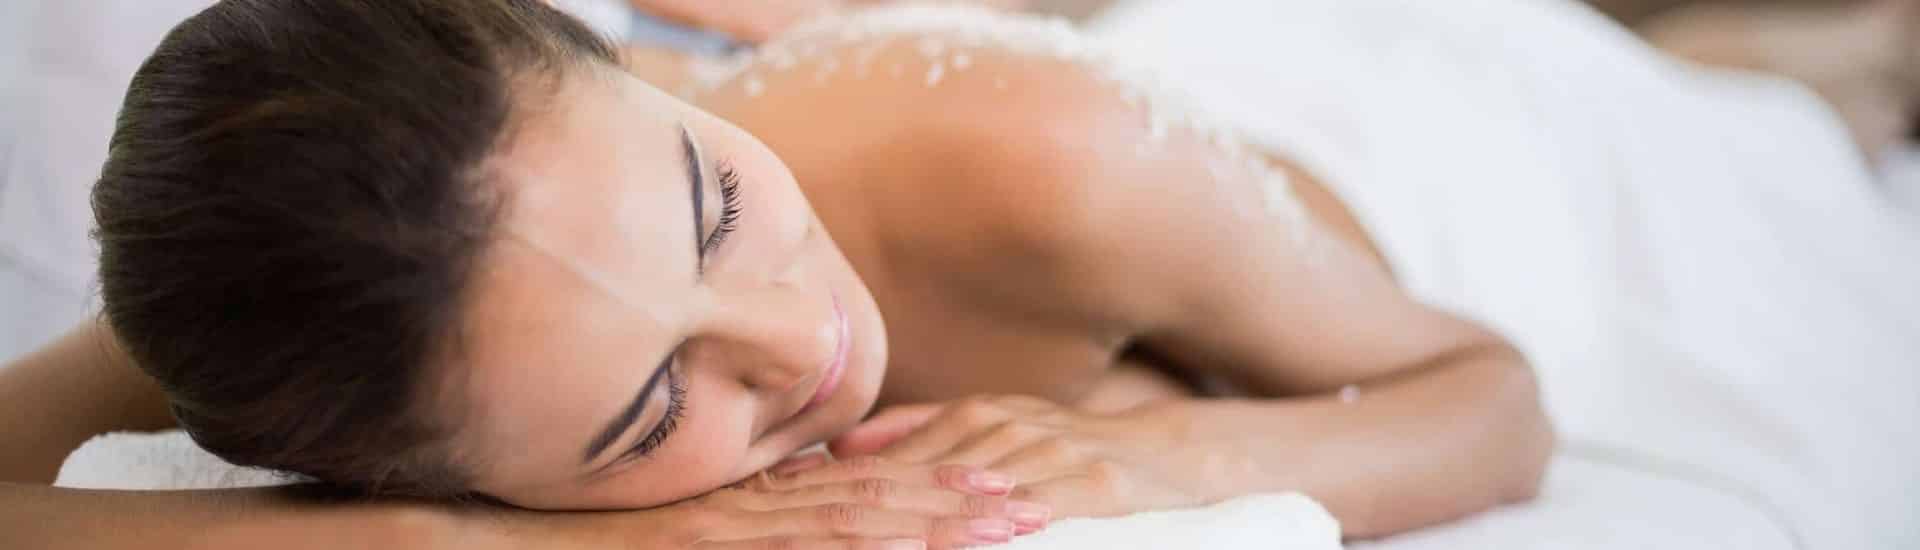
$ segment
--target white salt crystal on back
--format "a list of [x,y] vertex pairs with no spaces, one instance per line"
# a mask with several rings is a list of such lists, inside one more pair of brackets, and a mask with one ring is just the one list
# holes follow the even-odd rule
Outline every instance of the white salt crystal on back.
[[[1176,131],[1186,132],[1209,144],[1226,159],[1245,167],[1241,177],[1250,176],[1263,190],[1264,213],[1277,218],[1291,218],[1296,238],[1305,238],[1305,211],[1294,195],[1290,178],[1250,151],[1232,127],[1202,116],[1180,92],[1162,84],[1152,71],[1125,64],[1094,39],[1081,33],[1064,19],[1013,14],[962,4],[901,3],[885,5],[817,18],[794,27],[740,58],[714,66],[734,68],[728,79],[748,75],[747,89],[751,97],[764,92],[765,84],[746,73],[758,65],[780,70],[823,52],[853,49],[853,73],[863,79],[878,56],[895,39],[912,39],[914,50],[930,62],[922,82],[932,88],[950,77],[948,66],[956,73],[977,65],[975,56],[959,50],[983,50],[1067,61],[1087,70],[1089,74],[1116,87],[1122,102],[1145,113],[1146,139],[1134,148],[1141,155],[1151,154]],[[892,76],[902,77],[907,68],[897,59],[887,68]],[[1011,86],[1004,75],[994,75],[993,89],[1006,91]],[[823,81],[834,72],[822,67],[815,80]],[[722,78],[720,69],[695,73]],[[706,80],[710,89],[725,80]],[[1215,180],[1229,179],[1215,173]]]

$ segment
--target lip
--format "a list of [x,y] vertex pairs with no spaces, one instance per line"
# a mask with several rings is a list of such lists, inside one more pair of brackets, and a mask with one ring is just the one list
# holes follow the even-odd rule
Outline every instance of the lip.
[[849,322],[837,294],[833,298],[837,338],[836,348],[832,357],[823,368],[822,380],[816,388],[815,393],[800,412],[805,412],[814,408],[828,400],[835,393],[843,377],[850,349],[851,335]]

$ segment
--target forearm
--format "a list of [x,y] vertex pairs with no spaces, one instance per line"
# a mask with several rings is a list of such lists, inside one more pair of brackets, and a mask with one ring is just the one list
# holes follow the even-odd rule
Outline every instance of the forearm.
[[1528,499],[1535,493],[1553,445],[1553,432],[1541,409],[1532,373],[1519,354],[1503,346],[1470,350],[1391,380],[1361,385],[1350,401],[1335,395],[1298,399],[1214,400],[1191,402],[1193,430],[1222,430],[1213,435],[1242,442],[1238,449],[1251,462],[1252,482],[1238,485],[1261,491],[1302,491],[1318,499],[1341,521],[1346,537],[1364,538],[1381,536],[1455,519],[1505,503]]
[[155,383],[131,365],[113,342],[109,332],[102,324],[88,322],[50,345],[0,369],[0,442],[0,482],[51,484],[67,454],[90,437],[110,431],[162,429],[171,425],[164,397]]
[[36,485],[0,484],[0,547],[45,549],[164,548],[314,550],[344,548],[474,548],[480,537],[458,528],[456,517],[422,505],[365,503],[329,504],[295,498],[279,489],[153,492],[75,490]]

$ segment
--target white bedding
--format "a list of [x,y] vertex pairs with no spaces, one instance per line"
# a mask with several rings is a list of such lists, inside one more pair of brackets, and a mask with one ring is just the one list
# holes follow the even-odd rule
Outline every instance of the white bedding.
[[1568,539],[1523,527],[1603,522],[1619,531],[1603,540],[1639,542],[1637,528],[1670,520],[1755,520],[1751,525],[1721,525],[1728,535],[1784,529],[1804,548],[1920,548],[1920,476],[1920,403],[1920,225],[1874,181],[1827,107],[1799,86],[1772,78],[1709,71],[1672,62],[1584,6],[1565,0],[1337,0],[1140,2],[1097,21],[1096,29],[1137,59],[1157,63],[1204,108],[1304,163],[1346,199],[1419,298],[1481,320],[1512,339],[1536,363],[1549,411],[1571,451],[1731,495],[1760,514],[1723,514],[1642,504],[1591,517],[1587,507],[1549,504],[1605,496],[1560,483],[1527,513],[1497,515],[1414,538],[1451,541],[1455,547],[1568,548]]

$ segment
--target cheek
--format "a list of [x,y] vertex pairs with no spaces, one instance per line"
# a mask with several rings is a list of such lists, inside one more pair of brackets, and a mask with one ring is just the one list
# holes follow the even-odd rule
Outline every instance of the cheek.
[[749,449],[752,422],[751,397],[743,395],[724,395],[696,386],[690,387],[685,416],[666,445],[656,451],[655,455],[615,479],[608,480],[606,488],[611,506],[622,508],[640,508],[662,505],[700,495],[736,481],[745,474],[739,472]]

